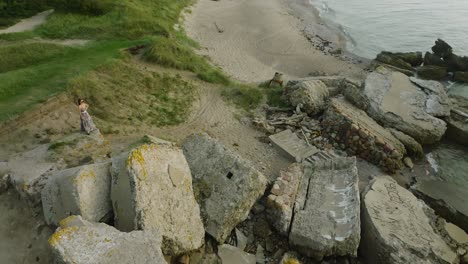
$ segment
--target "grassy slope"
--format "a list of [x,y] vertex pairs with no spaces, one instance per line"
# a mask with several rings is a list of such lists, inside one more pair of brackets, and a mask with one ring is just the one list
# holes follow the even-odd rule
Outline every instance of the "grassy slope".
[[[121,69],[123,65],[108,62],[121,56],[121,49],[144,43],[149,46],[143,57],[148,61],[168,67],[192,71],[201,79],[209,82],[232,86],[231,82],[219,69],[212,66],[202,57],[194,53],[195,43],[186,37],[184,32],[174,30],[174,25],[178,22],[180,13],[187,5],[191,4],[192,0],[117,0],[105,9],[109,11],[97,16],[66,12],[57,12],[51,15],[46,23],[35,29],[35,31],[0,35],[0,56],[6,59],[0,62],[0,123],[8,119],[55,94],[62,92],[69,86],[76,96],[80,96],[78,84],[95,88],[81,88],[91,104],[95,104],[102,120],[110,121],[112,108],[107,106],[97,95],[108,96],[100,91],[109,91],[115,87],[126,87],[129,98],[138,99],[131,96],[132,87],[121,82],[104,82],[98,85],[99,79],[95,76],[105,76],[109,79],[121,80],[120,71],[106,71],[106,66],[110,69]],[[185,116],[182,110],[176,108],[182,107],[189,108],[186,103],[178,102],[174,108],[160,107],[152,108],[155,118],[149,120],[156,125],[168,125],[183,121],[178,115]],[[231,101],[245,108],[255,106],[260,100],[261,96],[258,91],[250,91],[245,87],[236,87],[229,91],[241,91],[224,93],[228,96],[232,95]],[[81,48],[62,47],[52,44],[32,43],[28,40],[37,37],[56,39],[90,39],[98,41]],[[162,101],[167,94],[176,94],[181,97],[191,98],[191,93],[165,93],[158,98],[147,101],[163,105]],[[140,86],[142,80],[148,81],[146,74],[135,74],[133,81]],[[92,77],[95,81],[93,85],[84,81],[80,76]],[[160,76],[152,79],[168,83],[168,79]],[[121,90],[120,96],[125,97],[125,90]],[[161,114],[166,116],[171,120],[165,120]],[[177,83],[176,79],[171,79],[172,83]],[[151,92],[151,90],[139,89],[143,91]],[[189,89],[185,83],[182,87]],[[136,68],[126,70],[136,71]]]

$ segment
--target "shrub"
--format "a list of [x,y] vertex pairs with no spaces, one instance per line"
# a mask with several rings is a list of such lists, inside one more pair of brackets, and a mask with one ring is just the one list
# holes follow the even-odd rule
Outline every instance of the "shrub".
[[50,6],[54,7],[56,10],[68,12],[72,12],[84,14],[95,15],[102,15],[110,11],[112,7],[112,1],[108,0],[49,0],[48,2]]

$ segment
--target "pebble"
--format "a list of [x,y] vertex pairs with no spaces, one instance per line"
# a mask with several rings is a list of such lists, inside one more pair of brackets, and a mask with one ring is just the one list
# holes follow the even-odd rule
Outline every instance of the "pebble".
[[411,159],[412,158],[406,157],[405,157],[403,161],[406,166],[411,169],[415,166],[414,165]]
[[366,139],[368,136],[367,132],[362,129],[358,131],[360,132],[359,133],[360,137]]

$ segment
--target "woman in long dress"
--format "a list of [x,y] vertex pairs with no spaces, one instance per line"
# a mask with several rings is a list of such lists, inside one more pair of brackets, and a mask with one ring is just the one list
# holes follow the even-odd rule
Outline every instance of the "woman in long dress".
[[85,103],[86,102],[82,99],[78,99],[78,104],[80,115],[81,127],[81,131],[85,132],[89,135],[92,131],[96,130],[96,127],[91,117],[87,111],[87,110],[89,107],[89,105]]

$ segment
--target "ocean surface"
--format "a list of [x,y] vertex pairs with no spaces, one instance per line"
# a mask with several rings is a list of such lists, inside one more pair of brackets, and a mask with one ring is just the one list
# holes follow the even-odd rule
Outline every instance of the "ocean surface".
[[393,51],[429,51],[436,39],[441,38],[448,42],[453,48],[455,54],[468,56],[468,0],[463,0],[308,0],[312,5],[319,10],[321,17],[336,24],[348,38],[347,50],[357,55],[367,58],[372,59],[382,50]]
[[[468,56],[468,0],[306,0],[317,9],[325,22],[337,27],[347,38],[346,48],[349,52],[365,58],[372,59],[383,50],[395,52],[416,51],[430,51],[436,38],[442,38],[452,46],[455,54]],[[427,159],[438,176],[441,180],[456,183],[468,188],[468,148],[447,140],[445,140],[432,148],[426,154]],[[468,84],[449,83],[449,93],[460,95],[468,98]]]

